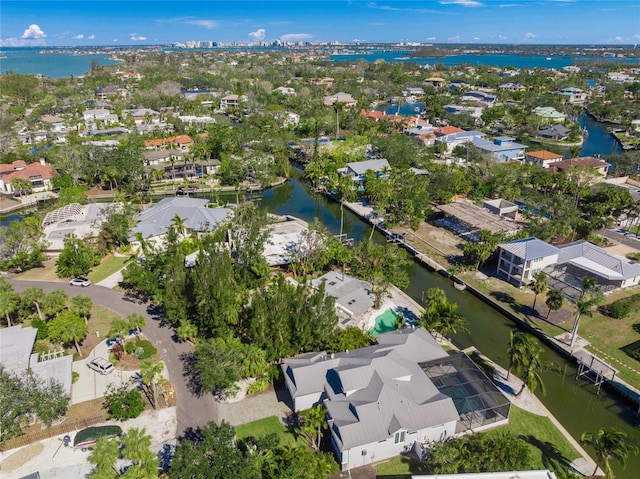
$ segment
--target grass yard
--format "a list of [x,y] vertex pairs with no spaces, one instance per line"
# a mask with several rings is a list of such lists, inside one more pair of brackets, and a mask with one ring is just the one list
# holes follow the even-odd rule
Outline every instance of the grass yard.
[[[549,418],[533,414],[516,407],[512,405],[510,415],[510,424],[490,431],[485,434],[497,434],[508,432],[522,438],[530,445],[532,464],[531,469],[565,470],[572,461],[580,456],[580,455],[552,423]],[[402,456],[381,464],[377,468],[379,476],[396,476],[408,478],[413,474],[428,473],[423,465],[408,457]]]
[[88,277],[94,284],[108,277],[119,270],[124,267],[126,263],[130,260],[130,256],[121,257],[119,256],[109,255],[102,259],[101,263],[93,269],[88,275]]
[[285,425],[281,423],[279,419],[275,416],[271,416],[263,419],[241,425],[235,427],[236,437],[240,439],[252,436],[259,438],[274,433],[278,436],[280,446],[294,446],[298,444],[306,444],[304,437],[297,437],[289,431]]

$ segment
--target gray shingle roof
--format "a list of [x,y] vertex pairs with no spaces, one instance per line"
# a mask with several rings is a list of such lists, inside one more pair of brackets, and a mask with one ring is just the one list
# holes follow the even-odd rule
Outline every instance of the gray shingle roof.
[[441,394],[417,363],[448,356],[447,354],[425,330],[419,328],[401,330],[377,335],[378,344],[369,347],[330,356],[320,353],[285,360],[283,366],[291,396],[298,397],[314,393],[326,393],[325,405],[332,420],[339,448],[343,450],[356,446],[386,439],[399,429],[416,430],[460,419],[452,399]]
[[525,261],[550,256],[559,253],[559,249],[543,241],[536,238],[531,237],[504,243],[499,245],[499,247],[506,251],[511,253]]
[[173,218],[177,215],[184,220],[185,227],[190,230],[212,230],[232,213],[232,209],[224,208],[206,208],[210,200],[205,199],[173,197],[163,199],[155,205],[141,213],[138,218],[139,223],[129,231],[132,237],[137,232],[141,232],[144,237],[155,236],[166,233],[173,222]]
[[385,168],[390,169],[391,167],[386,159],[376,159],[374,160],[369,160],[358,162],[351,162],[346,164],[347,168],[351,169],[355,173],[359,175],[364,175],[368,169],[377,172],[384,170]]

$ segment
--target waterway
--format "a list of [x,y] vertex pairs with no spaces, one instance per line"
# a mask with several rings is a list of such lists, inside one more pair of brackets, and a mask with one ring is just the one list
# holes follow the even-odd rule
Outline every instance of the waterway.
[[586,156],[601,155],[605,157],[612,155],[622,154],[624,151],[620,145],[607,129],[612,125],[598,122],[588,114],[584,113],[579,119],[580,126],[588,132],[584,139],[579,155]]
[[[616,395],[604,389],[598,395],[593,384],[583,379],[576,380],[576,367],[550,348],[544,347],[544,360],[558,363],[563,370],[563,375],[546,371],[542,375],[547,391],[546,395],[537,394],[547,407],[573,436],[578,439],[583,432],[613,427],[640,441],[640,418],[629,404]],[[503,367],[508,367],[507,350],[510,332],[515,326],[510,320],[468,292],[456,290],[449,280],[414,263],[409,269],[410,284],[405,291],[419,303],[427,289],[436,287],[444,289],[449,299],[459,304],[459,311],[469,320],[469,332],[455,335],[453,339],[457,347],[464,348],[472,345]],[[262,193],[258,202],[272,213],[293,215],[312,222],[316,217],[334,234],[340,233],[340,206],[311,191],[300,177],[300,173],[294,170],[292,179],[284,185]],[[370,227],[345,208],[343,230],[347,236],[356,240],[370,236]],[[640,470],[640,455],[629,459],[625,471],[614,464],[617,479],[636,479]],[[381,234],[375,234],[377,241],[385,241]]]

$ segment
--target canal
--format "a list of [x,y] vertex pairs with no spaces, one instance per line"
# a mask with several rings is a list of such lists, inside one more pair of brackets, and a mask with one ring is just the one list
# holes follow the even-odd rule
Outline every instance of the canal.
[[[604,389],[598,395],[593,384],[583,379],[575,380],[576,368],[563,357],[544,346],[544,360],[556,362],[563,369],[563,374],[548,372],[541,373],[548,393],[544,396],[537,393],[545,405],[577,440],[584,431],[596,432],[601,428],[613,427],[640,441],[640,418],[631,406],[616,395]],[[451,281],[414,263],[409,269],[410,283],[406,291],[413,299],[420,302],[424,292],[430,288],[438,287],[445,290],[449,299],[459,304],[459,310],[469,321],[469,333],[457,334],[452,338],[458,347],[465,348],[472,345],[503,367],[508,367],[507,350],[510,330],[515,326],[510,320],[468,292],[455,290]],[[278,214],[289,214],[311,222],[317,217],[333,234],[339,233],[341,212],[339,205],[311,191],[303,180],[298,170],[292,169],[292,177],[288,183],[262,193],[258,202],[270,212]],[[357,241],[370,235],[370,227],[345,208],[343,232]],[[617,479],[637,479],[640,469],[640,455],[629,459],[625,470],[614,464]],[[375,239],[385,241],[381,234],[376,234]]]

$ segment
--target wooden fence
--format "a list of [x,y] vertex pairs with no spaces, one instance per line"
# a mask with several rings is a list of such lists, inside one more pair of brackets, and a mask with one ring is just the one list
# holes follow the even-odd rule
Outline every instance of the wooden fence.
[[106,410],[104,414],[83,419],[79,419],[74,421],[65,421],[64,423],[41,430],[29,433],[0,443],[0,451],[5,451],[27,445],[44,439],[81,430],[107,420]]

